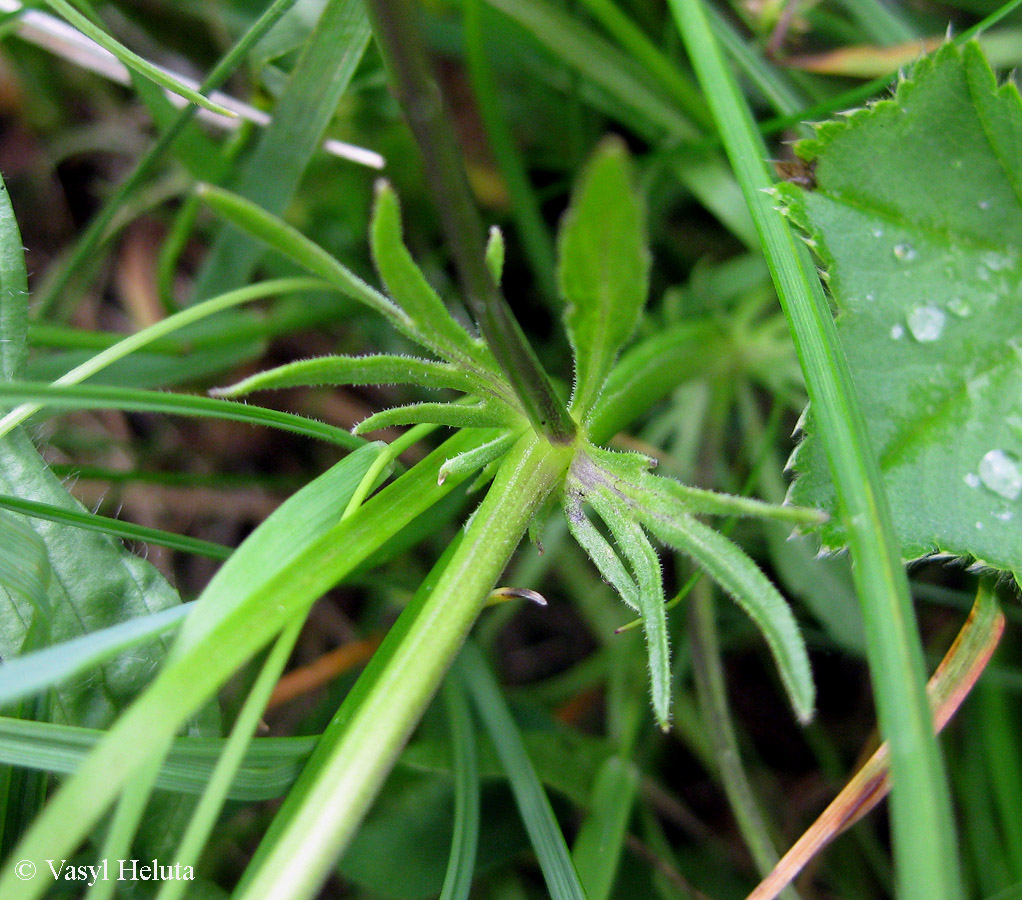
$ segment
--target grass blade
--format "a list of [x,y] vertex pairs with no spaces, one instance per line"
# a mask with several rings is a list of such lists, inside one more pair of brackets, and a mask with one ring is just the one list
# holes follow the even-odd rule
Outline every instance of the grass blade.
[[522,742],[522,738],[492,673],[480,650],[473,643],[467,643],[457,663],[457,667],[500,758],[541,868],[552,900],[585,900],[586,896],[574,867],[564,837]]
[[451,738],[455,787],[455,803],[451,851],[446,876],[439,900],[468,900],[472,884],[479,833],[480,806],[478,769],[475,732],[466,690],[462,682],[448,678],[442,692]]
[[892,798],[893,836],[900,894],[954,900],[962,891],[948,786],[932,731],[925,693],[922,652],[889,510],[848,369],[837,340],[836,329],[813,264],[763,192],[772,185],[763,145],[747,106],[720,51],[699,0],[670,0],[670,5],[696,73],[710,103],[723,142],[754,219],[766,259],[790,326],[848,530],[856,584],[867,627],[868,658],[876,692],[882,734],[891,743],[893,779],[898,786]]
[[306,417],[232,401],[172,392],[151,391],[100,385],[80,385],[54,386],[47,383],[13,382],[0,385],[0,400],[26,401],[38,405],[41,410],[101,409],[108,408],[142,412],[152,412],[236,421],[277,428],[354,449],[364,446],[364,441],[344,430]]

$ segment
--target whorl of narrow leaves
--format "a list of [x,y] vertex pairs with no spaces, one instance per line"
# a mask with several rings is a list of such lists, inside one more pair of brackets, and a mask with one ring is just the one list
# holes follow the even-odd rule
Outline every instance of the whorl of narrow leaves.
[[[648,472],[649,460],[636,454],[622,454],[589,446],[582,450],[572,466],[565,495],[565,512],[572,534],[589,555],[601,573],[628,605],[639,610],[646,634],[654,711],[662,727],[668,723],[670,704],[670,671],[664,598],[656,556],[643,531],[643,527],[667,545],[687,555],[744,609],[765,637],[799,721],[807,722],[812,716],[816,694],[805,646],[796,622],[784,598],[742,549],[718,532],[696,520],[691,514],[705,509],[715,514],[730,513],[768,515],[780,513],[784,519],[806,522],[815,520],[815,511],[776,507],[690,488]],[[611,545],[586,517],[582,504],[586,501],[607,525],[617,546]]]
[[[996,568],[1022,572],[1022,408],[1017,387],[1022,380],[1022,103],[1011,81],[1000,87],[976,43],[949,45],[919,63],[894,96],[839,121],[820,124],[815,138],[798,144],[797,153],[816,164],[816,191],[780,184],[776,193],[791,219],[807,233],[827,271],[842,343],[860,396],[906,559],[937,552],[974,558]],[[810,410],[805,437],[793,460],[798,475],[791,494],[795,501],[836,512],[833,488]],[[845,544],[841,518],[835,514],[821,531],[826,546],[837,549]]]
[[560,232],[558,276],[561,292],[566,303],[565,323],[575,356],[575,386],[571,409],[576,418],[582,421],[590,410],[622,346],[631,337],[639,321],[647,295],[650,262],[644,224],[644,210],[632,182],[631,166],[624,145],[618,139],[605,140],[589,163],[576,188]]

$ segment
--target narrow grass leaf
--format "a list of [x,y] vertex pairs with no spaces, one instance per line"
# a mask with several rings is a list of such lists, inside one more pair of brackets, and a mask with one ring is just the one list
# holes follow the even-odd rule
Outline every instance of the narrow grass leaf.
[[28,305],[29,299],[24,259],[24,246],[5,183],[0,178],[0,380],[13,380],[19,373],[28,355]]
[[456,664],[457,668],[499,756],[542,871],[551,900],[585,900],[586,896],[572,862],[564,837],[526,751],[518,728],[484,657],[478,647],[468,642]]
[[[143,695],[115,722],[74,774],[52,798],[23,839],[15,858],[42,858],[70,853],[114,800],[123,784],[150,756],[163,751],[180,725],[200,707],[239,666],[271,639],[294,616],[303,613],[318,596],[350,572],[422,512],[430,508],[457,485],[452,478],[442,487],[436,485],[436,472],[447,455],[472,448],[478,437],[458,435],[365,503],[359,510],[303,547],[281,565],[275,565],[283,547],[292,548],[287,534],[244,573],[236,570],[232,578],[214,578],[232,591],[224,597],[208,588],[200,599],[207,601],[187,618],[197,626],[181,630],[167,662]],[[0,894],[7,900],[27,900],[38,897],[46,885],[40,880],[23,883],[9,867],[0,873]]]
[[210,100],[181,82],[170,74],[139,56],[125,47],[79,12],[65,0],[45,0],[46,4],[82,33],[109,52],[129,69],[194,104],[215,113],[229,117],[235,116],[232,111]]
[[630,761],[617,755],[607,760],[600,769],[589,800],[588,812],[579,830],[571,851],[572,860],[582,885],[589,900],[610,900],[635,800],[640,783],[640,773]]
[[236,421],[277,428],[354,449],[364,445],[364,441],[344,430],[306,417],[231,401],[179,393],[151,391],[100,385],[78,385],[58,386],[42,383],[18,382],[0,385],[0,400],[26,401],[39,406],[41,410],[101,409],[108,408],[144,412],[151,412]]
[[606,140],[595,153],[578,182],[560,232],[558,282],[566,304],[565,321],[575,358],[575,385],[571,410],[583,418],[589,411],[620,350],[636,328],[647,298],[650,261],[640,199],[633,185],[631,168],[625,147],[619,140]]
[[880,715],[881,733],[891,742],[893,779],[897,786],[892,797],[892,830],[900,894],[955,899],[963,896],[949,792],[932,729],[925,694],[923,656],[889,508],[849,369],[840,347],[832,314],[807,249],[794,237],[764,192],[773,182],[765,163],[767,155],[747,104],[719,48],[699,0],[670,0],[670,8],[714,117],[759,234],[761,245],[792,333],[835,486],[853,560],[853,574],[867,625],[867,650]]
[[[244,760],[270,696],[286,665],[304,624],[302,618],[296,618],[280,635],[267,656],[236,718],[227,741],[177,848],[173,858],[181,866],[196,866],[222,810],[233,782]],[[185,879],[171,879],[164,882],[155,900],[179,900],[189,887]]]
[[467,392],[480,391],[481,381],[469,373],[445,363],[405,356],[389,355],[373,355],[361,357],[329,356],[298,361],[257,373],[233,385],[211,390],[210,395],[225,398],[236,398],[256,391],[299,386],[328,385],[412,384],[431,389],[445,388]]
[[387,182],[379,181],[377,185],[370,235],[372,253],[376,267],[390,295],[409,317],[421,344],[443,358],[453,362],[459,360],[482,365],[496,372],[496,363],[454,318],[414,261],[404,244],[400,208],[396,194]]
[[6,660],[0,668],[0,707],[6,707],[21,699],[51,687],[94,668],[123,651],[152,640],[177,628],[193,608],[191,604],[181,604],[151,614],[137,617],[25,655]]
[[[240,288],[200,303],[157,322],[113,344],[57,379],[54,385],[67,385],[80,383],[126,357],[214,314],[257,300],[276,295],[322,288],[323,283],[313,279],[294,278],[272,280]],[[0,419],[0,437],[38,411],[40,407],[32,404],[23,404]]]
[[[234,188],[238,194],[271,213],[283,214],[321,145],[325,133],[363,57],[371,33],[362,0],[326,0],[309,39],[304,44],[273,111],[273,117],[244,166]],[[248,281],[260,257],[260,247],[229,226],[221,230],[201,268],[194,291],[196,297],[216,294]]]
[[485,260],[491,275],[498,287],[501,283],[506,253],[505,241],[501,229],[494,224],[489,230],[485,253]]
[[444,883],[439,900],[468,900],[472,887],[479,836],[480,816],[480,792],[475,729],[465,687],[459,680],[447,678],[442,693],[452,746],[455,802],[451,851]]
[[220,560],[228,558],[233,551],[228,546],[145,526],[138,525],[113,518],[66,508],[61,506],[0,494],[0,509],[5,509],[43,520],[70,525],[124,539],[144,542]]

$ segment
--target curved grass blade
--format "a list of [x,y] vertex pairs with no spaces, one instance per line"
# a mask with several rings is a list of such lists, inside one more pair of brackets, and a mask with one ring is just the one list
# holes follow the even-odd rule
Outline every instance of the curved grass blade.
[[[219,816],[238,771],[244,763],[244,758],[275,685],[287,663],[304,623],[302,617],[297,617],[280,635],[267,656],[232,727],[230,735],[226,742],[173,857],[177,865],[195,867]],[[184,894],[189,884],[183,879],[172,879],[164,882],[155,900],[178,900]]]
[[[176,331],[224,310],[270,296],[300,291],[321,289],[324,285],[320,281],[307,278],[290,278],[266,281],[234,290],[202,302],[168,317],[113,344],[56,380],[54,385],[69,385],[81,382],[128,355],[166,337]],[[40,409],[39,405],[29,403],[21,405],[0,418],[0,438],[12,428],[23,422]]]
[[564,837],[525,749],[520,732],[482,653],[470,640],[463,649],[455,665],[465,686],[499,756],[542,871],[551,900],[587,900],[572,861]]
[[465,688],[459,680],[447,679],[442,692],[445,710],[449,725],[453,755],[454,792],[455,802],[451,851],[444,883],[439,900],[468,900],[472,884],[478,843],[480,811],[479,782],[475,732]]
[[51,504],[0,494],[0,508],[45,520],[70,525],[124,539],[154,544],[183,552],[204,556],[212,559],[225,560],[232,554],[233,548],[220,544],[119,520],[115,518],[75,510]]
[[205,418],[215,418],[277,428],[354,449],[364,446],[364,441],[344,430],[306,417],[231,401],[179,393],[143,390],[101,385],[82,385],[54,386],[48,383],[14,382],[0,385],[0,400],[27,401],[39,405],[41,410],[100,409],[109,408],[141,412],[153,412]]
[[447,388],[464,392],[476,392],[485,387],[480,380],[469,373],[445,363],[405,356],[374,355],[361,357],[329,356],[298,361],[257,373],[233,385],[211,390],[210,395],[223,398],[235,398],[255,391],[307,385],[325,385],[412,384],[431,389]]
[[110,53],[129,69],[190,102],[211,112],[231,118],[236,115],[233,111],[210,100],[197,91],[193,90],[162,69],[150,63],[125,47],[79,12],[65,0],[44,0],[50,7],[78,30]]
[[[95,729],[0,717],[0,763],[58,774],[73,774],[106,733]],[[292,738],[258,738],[251,744],[228,794],[231,799],[250,802],[279,798],[294,782],[317,741],[316,735]],[[206,785],[226,742],[224,738],[177,737],[173,742],[156,782],[159,789],[184,794],[200,794]]]
[[0,707],[6,707],[20,699],[42,691],[104,662],[125,650],[154,639],[175,629],[194,608],[192,604],[180,604],[152,614],[128,620],[34,652],[5,661],[0,667]]
[[[872,810],[889,792],[889,746],[885,741],[855,773],[834,799],[750,895],[746,900],[773,900],[785,886],[792,881],[805,866],[836,837]],[[933,713],[935,731],[940,732],[953,716],[979,679],[999,642],[1005,626],[1005,618],[991,585],[981,581],[974,604],[965,623],[928,683],[927,690]]]
[[893,778],[897,786],[892,797],[892,836],[898,868],[898,893],[955,900],[963,895],[948,785],[932,729],[925,696],[923,655],[891,515],[850,372],[839,343],[833,317],[807,248],[794,237],[764,192],[773,183],[764,161],[767,155],[748,106],[708,24],[701,0],[668,0],[691,61],[708,100],[752,217],[794,340],[848,530],[854,577],[867,628],[867,650],[883,736],[891,742]]

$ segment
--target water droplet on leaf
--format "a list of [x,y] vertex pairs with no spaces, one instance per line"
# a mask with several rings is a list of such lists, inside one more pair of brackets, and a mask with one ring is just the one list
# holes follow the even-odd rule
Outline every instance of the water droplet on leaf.
[[917,252],[913,246],[906,242],[902,242],[895,245],[893,249],[894,256],[900,261],[913,261],[917,256]]
[[994,449],[985,454],[979,464],[978,470],[981,481],[991,491],[1009,500],[1016,500],[1022,492],[1022,467],[1017,457],[1000,449]]
[[894,340],[898,340],[902,338],[904,334],[904,328],[900,324],[896,324],[891,327],[890,333],[890,337]]
[[908,327],[914,338],[920,342],[931,342],[939,339],[943,330],[946,317],[942,310],[934,306],[921,306],[913,309],[907,316]]
[[965,475],[963,479],[966,485],[971,488],[978,488],[981,483],[979,476],[975,473],[970,472]]
[[948,301],[947,306],[948,310],[953,314],[961,318],[968,317],[972,311],[971,306],[965,299],[955,297]]

